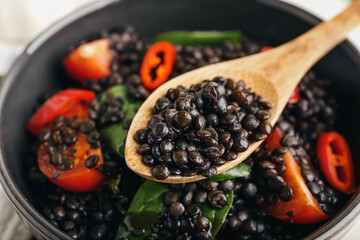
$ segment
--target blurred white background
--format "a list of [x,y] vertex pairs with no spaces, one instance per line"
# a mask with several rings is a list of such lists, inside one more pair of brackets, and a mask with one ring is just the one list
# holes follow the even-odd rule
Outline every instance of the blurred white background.
[[46,28],[59,19],[85,4],[87,4],[97,0],[0,0],[0,74],[5,72],[8,68],[10,63],[21,50],[27,42],[33,38]]
[[[97,0],[0,0],[0,75],[5,74],[13,61],[29,41],[54,22],[84,5]],[[13,239],[23,240],[32,238],[29,231],[16,214],[0,185],[0,208],[2,212],[0,216],[0,240],[11,240]],[[352,0],[282,0],[301,7],[323,19],[329,19],[348,5]],[[345,240],[355,240],[360,239],[360,221],[358,221],[352,231],[342,238]],[[350,34],[350,39],[360,50],[360,28]]]

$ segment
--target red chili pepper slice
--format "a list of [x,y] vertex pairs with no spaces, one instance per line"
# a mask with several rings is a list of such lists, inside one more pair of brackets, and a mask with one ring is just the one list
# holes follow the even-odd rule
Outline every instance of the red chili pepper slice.
[[111,62],[114,57],[110,50],[110,39],[100,39],[87,43],[83,44],[68,54],[68,55],[63,61],[63,65],[68,75],[74,79],[80,82],[92,79],[94,80],[98,80],[109,75],[111,72]]
[[[304,224],[320,222],[328,218],[328,215],[324,213],[316,200],[312,195],[305,182],[302,176],[300,167],[295,160],[290,150],[282,156],[285,161],[286,169],[282,176],[287,184],[293,190],[293,197],[290,201],[286,202],[279,199],[277,201],[274,205],[264,205],[263,208],[267,214],[283,221],[292,220],[297,224]],[[284,135],[281,129],[275,128],[265,141],[268,146],[267,150],[272,150],[280,146],[280,141]],[[287,213],[291,211],[294,215],[290,218]]]
[[173,69],[174,64],[176,57],[176,50],[174,46],[170,42],[164,41],[160,41],[151,46],[147,51],[141,66],[140,73],[142,81],[145,87],[151,90],[155,90],[157,88],[166,81],[169,77]]
[[86,90],[78,89],[67,89],[57,93],[46,101],[30,119],[27,125],[27,130],[33,134],[36,135],[40,134],[43,130],[50,126],[56,117],[63,114],[65,118],[71,118],[75,116],[84,119],[89,119],[87,111],[89,102],[90,103],[95,96],[94,92]]
[[[50,163],[50,157],[46,149],[46,142],[39,145],[37,157],[39,168],[46,177],[55,184],[66,190],[76,192],[88,192],[96,190],[101,183],[105,178],[107,177],[95,169],[103,166],[104,162],[103,156],[100,148],[92,149],[90,145],[87,141],[87,135],[86,135],[79,131],[77,134],[78,139],[76,143],[68,148],[64,153],[68,159],[72,160],[74,164],[74,168],[60,172],[55,166]],[[85,161],[90,155],[95,155],[99,156],[99,160],[95,166],[91,168],[87,168],[85,165]],[[74,154],[70,154],[72,150],[76,150]],[[54,177],[57,173],[58,177]],[[99,146],[100,142],[98,142]]]
[[319,160],[320,167],[328,182],[335,188],[345,193],[349,194],[353,192],[355,187],[355,180],[354,169],[351,152],[349,147],[344,137],[336,132],[328,132],[321,134],[317,141],[317,156]]
[[288,101],[288,103],[293,104],[297,103],[299,101],[300,97],[299,89],[297,86],[293,91]]

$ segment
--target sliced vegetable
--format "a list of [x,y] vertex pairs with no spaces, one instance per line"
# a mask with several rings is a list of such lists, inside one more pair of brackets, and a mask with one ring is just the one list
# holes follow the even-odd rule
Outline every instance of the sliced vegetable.
[[66,89],[56,94],[47,100],[37,111],[31,118],[27,126],[27,130],[33,134],[36,135],[40,134],[45,128],[50,128],[52,123],[57,116],[62,115],[66,118],[71,118],[75,116],[84,119],[88,119],[88,112],[87,114],[88,104],[91,102],[95,95],[94,92],[86,90],[78,89]]
[[299,101],[300,97],[299,89],[297,86],[293,91],[288,101],[288,103],[293,104],[297,103]]
[[[68,147],[64,152],[66,158],[73,161],[74,165],[72,169],[63,171],[59,171],[55,166],[50,163],[50,157],[47,151],[47,143],[43,143],[39,145],[37,157],[39,168],[48,179],[60,187],[69,191],[78,192],[87,192],[96,190],[100,184],[106,177],[96,169],[102,166],[104,163],[103,157],[101,152],[101,148],[93,149],[87,141],[87,135],[86,135],[79,131],[77,134],[78,141],[73,145]],[[91,155],[96,155],[99,157],[96,165],[90,169],[85,166],[85,160]],[[75,151],[75,154],[69,154]]]
[[184,46],[189,45],[193,46],[198,45],[204,45],[208,46],[221,44],[223,42],[227,40],[233,41],[235,43],[241,43],[246,41],[247,37],[240,31],[173,31],[169,32],[161,33],[154,38],[153,42],[168,41],[174,44],[178,44]]
[[354,167],[351,152],[349,147],[344,137],[336,132],[328,132],[321,134],[317,141],[317,156],[319,160],[320,167],[328,182],[335,188],[345,193],[349,194],[353,192],[355,187],[355,182]]
[[170,43],[166,41],[160,41],[151,46],[146,53],[142,63],[140,71],[141,79],[145,87],[151,90],[153,90],[157,88],[167,80],[171,74],[174,64],[176,57],[176,50],[174,46]]
[[100,39],[87,43],[83,44],[71,52],[69,54],[63,61],[63,65],[68,75],[74,79],[81,82],[91,79],[98,80],[109,75],[111,72],[111,63],[114,57],[110,50],[110,39]]
[[220,174],[219,174],[212,178],[208,178],[202,181],[222,181],[236,178],[241,177],[245,177],[249,175],[251,170],[251,167],[248,165],[244,163],[240,163],[233,168]]
[[[121,123],[117,124],[112,124],[108,126],[101,128],[100,130],[102,141],[106,144],[116,153],[123,157],[124,157],[125,143],[126,138],[127,134],[127,130],[124,129],[122,124]],[[124,103],[123,110],[125,114],[125,119],[130,119],[134,117],[138,108],[142,105],[142,101],[131,102],[131,99],[128,97],[126,87],[125,85],[116,85],[108,90],[107,92],[103,94],[101,101],[104,102],[107,97],[111,97],[120,98],[124,99]]]
[[203,204],[201,207],[202,212],[205,217],[209,219],[209,220],[212,224],[211,231],[212,236],[216,236],[222,225],[226,219],[226,217],[228,213],[233,202],[234,196],[234,192],[232,191],[231,193],[227,194],[226,195],[229,204],[223,208],[221,209],[216,209],[212,208],[209,204]]
[[266,46],[262,48],[261,51],[262,52],[264,52],[272,49],[275,47],[270,46]]
[[[50,156],[48,152],[49,142],[41,143],[38,148],[38,153],[37,157],[39,168],[48,179],[60,187],[69,191],[82,192],[94,191],[105,178],[105,176],[95,169],[102,166],[104,162],[101,151],[101,148],[93,149],[87,141],[88,136],[78,130],[76,143],[67,147],[63,152],[64,158],[72,161],[73,167],[67,170],[61,171],[55,166],[50,163]],[[45,102],[31,118],[27,126],[28,131],[36,135],[40,134],[43,130],[52,128],[54,119],[61,114],[66,118],[72,118],[76,116],[82,119],[89,119],[88,112],[88,106],[94,97],[94,93],[90,91],[78,89],[66,89],[54,95]],[[96,164],[90,168],[85,167],[85,160],[89,157],[97,154],[98,158]],[[100,142],[97,143],[100,147]]]
[[[307,224],[321,222],[329,217],[322,210],[318,203],[312,195],[305,182],[302,176],[300,168],[290,151],[289,151],[282,156],[285,160],[286,170],[282,176],[287,184],[293,190],[293,198],[287,202],[281,201],[279,198],[274,205],[265,205],[264,208],[265,212],[271,216],[284,221],[291,220],[298,224]],[[268,150],[272,150],[275,148],[280,146],[280,141],[284,134],[279,128],[275,128],[265,141],[268,145]],[[287,213],[293,211],[293,217],[289,217]]]

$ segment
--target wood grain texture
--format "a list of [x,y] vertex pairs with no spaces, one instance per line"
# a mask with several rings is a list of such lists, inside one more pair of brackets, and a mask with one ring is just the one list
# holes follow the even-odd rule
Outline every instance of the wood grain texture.
[[[163,97],[170,88],[175,88],[180,85],[188,88],[192,85],[200,82],[205,79],[212,79],[217,76],[221,76],[238,80],[242,79],[255,92],[273,105],[271,112],[272,115],[269,121],[274,125],[281,114],[293,90],[308,70],[320,59],[338,44],[344,40],[348,32],[360,24],[360,0],[357,0],[341,13],[329,21],[322,23],[295,39],[287,43],[268,51],[242,58],[210,65],[189,72],[175,78],[167,82],[154,91],[141,106],[132,123],[128,133],[125,149],[125,159],[127,164],[130,169],[141,176],[151,180],[170,183],[190,182],[205,179],[200,175],[196,175],[191,177],[171,176],[164,180],[159,180],[154,178],[151,173],[151,168],[142,163],[142,156],[136,152],[139,145],[134,139],[134,135],[137,130],[147,128],[148,122],[152,115],[152,110],[158,98]],[[240,154],[236,160],[228,162],[221,166],[217,167],[218,173],[228,170],[235,166],[247,158],[262,142],[257,142],[250,145],[248,150]]]

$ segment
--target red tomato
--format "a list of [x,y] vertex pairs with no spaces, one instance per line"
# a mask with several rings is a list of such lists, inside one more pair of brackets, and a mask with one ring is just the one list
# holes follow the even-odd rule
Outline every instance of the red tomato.
[[[290,151],[283,155],[285,160],[286,170],[282,176],[293,192],[293,197],[290,201],[286,202],[279,199],[274,205],[265,205],[264,209],[267,214],[281,220],[293,220],[296,224],[303,224],[314,223],[321,222],[329,217],[324,213],[316,200],[312,195],[305,182],[302,176],[300,167],[299,167]],[[275,128],[265,141],[267,142],[269,151],[280,146],[280,141],[284,134],[279,128]],[[294,216],[290,217],[286,214],[291,211],[294,212]]]
[[[59,171],[55,166],[50,163],[50,157],[46,150],[46,143],[41,144],[38,149],[37,159],[39,167],[43,174],[51,181],[58,186],[66,190],[76,192],[87,192],[96,190],[100,184],[106,177],[96,169],[100,167],[105,163],[102,155],[101,148],[93,149],[87,141],[87,135],[86,135],[79,131],[78,134],[78,141],[73,145],[69,147],[65,152],[66,157],[74,162],[74,167],[71,169],[63,171]],[[85,160],[92,155],[98,155],[99,159],[96,165],[92,168],[87,168],[85,165]],[[73,157],[70,153],[72,149],[76,149],[76,153]],[[58,174],[58,177],[54,177]]]
[[317,141],[317,156],[319,160],[320,167],[328,182],[335,188],[345,193],[349,194],[353,192],[355,187],[355,182],[354,169],[351,152],[349,147],[344,137],[336,132],[328,132],[321,134]]
[[88,119],[88,112],[87,114],[88,104],[91,102],[95,95],[94,92],[86,90],[78,89],[67,89],[57,93],[46,101],[31,118],[27,125],[27,130],[33,134],[36,135],[40,134],[43,130],[50,126],[56,117],[63,114],[65,118],[70,118],[76,116],[83,119]]
[[155,90],[157,88],[167,80],[172,72],[174,63],[176,58],[176,50],[174,46],[170,42],[164,41],[160,41],[151,46],[146,53],[146,54],[142,63],[140,71],[141,79],[145,87],[151,90]]
[[261,51],[262,52],[264,52],[272,49],[275,47],[270,46],[266,46],[262,48]]
[[297,86],[293,91],[288,101],[288,103],[294,104],[298,102],[300,98],[299,88]]
[[83,44],[76,49],[71,52],[63,61],[63,65],[68,75],[74,79],[81,82],[91,79],[98,80],[109,75],[111,72],[111,63],[114,57],[110,50],[110,39],[100,39],[87,43]]

